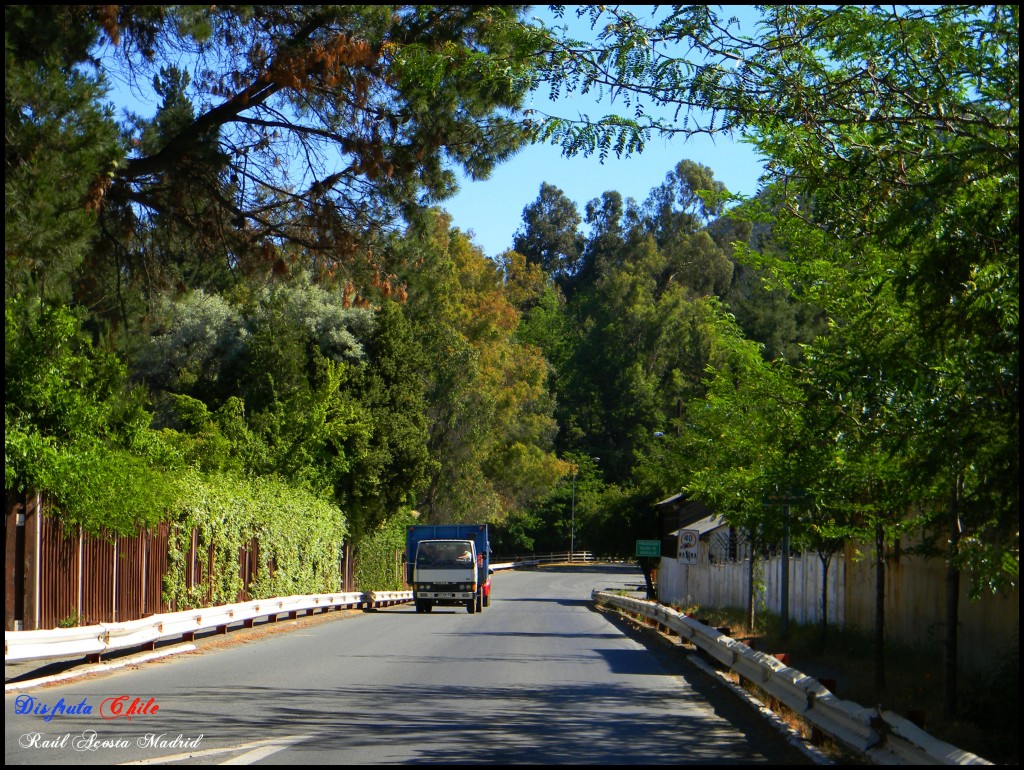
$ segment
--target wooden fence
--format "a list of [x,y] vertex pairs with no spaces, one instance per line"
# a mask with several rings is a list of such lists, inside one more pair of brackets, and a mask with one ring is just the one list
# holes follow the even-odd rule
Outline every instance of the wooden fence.
[[[945,568],[942,559],[913,556],[893,548],[887,553],[884,591],[886,639],[917,648],[938,648],[945,634]],[[662,557],[658,573],[659,600],[665,603],[692,606],[746,608],[749,558],[742,547],[735,560],[708,558],[713,555],[713,540],[701,538],[698,562],[690,567],[673,558]],[[1016,589],[1005,594],[987,594],[972,602],[967,597],[969,577],[965,575],[960,588],[959,639],[959,662],[963,670],[979,674],[987,673],[1019,646],[1019,594]],[[847,545],[844,553],[836,554],[830,562],[827,595],[829,624],[869,632],[874,626],[875,580],[873,560],[863,557],[853,543]],[[822,564],[814,553],[794,554],[789,561],[789,617],[794,623],[806,625],[820,622]],[[777,555],[760,561],[758,575],[757,611],[781,612],[782,561]]]
[[[129,537],[112,535],[90,536],[77,527],[68,531],[56,517],[44,515],[45,501],[37,494],[21,495],[8,492],[5,519],[5,630],[31,630],[133,620],[180,609],[163,600],[163,582],[168,570],[168,543],[172,526],[166,523]],[[212,546],[200,549],[197,532],[193,531],[186,559],[185,587],[210,585],[209,577],[214,564]],[[260,569],[258,543],[254,540],[239,550],[238,565],[242,587],[235,601],[244,602],[251,599],[248,589]]]

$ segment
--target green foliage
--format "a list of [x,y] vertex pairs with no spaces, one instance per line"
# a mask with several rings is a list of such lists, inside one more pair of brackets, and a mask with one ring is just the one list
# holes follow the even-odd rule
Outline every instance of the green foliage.
[[95,534],[106,532],[128,535],[167,519],[173,514],[173,505],[181,483],[175,473],[154,465],[149,459],[118,448],[93,445],[71,445],[53,453],[46,461],[33,485],[51,497],[60,511],[62,521],[68,528],[78,523],[85,531]]
[[584,503],[584,520],[578,523],[581,529],[577,536],[577,548],[627,559],[635,557],[635,544],[637,539],[660,539],[656,518],[651,515],[651,490],[639,485],[628,486],[601,483],[594,491],[589,513]]
[[344,308],[344,299],[300,278],[263,291],[238,307],[219,296],[196,292],[164,308],[166,321],[161,333],[153,336],[138,358],[140,369],[160,399],[160,423],[179,432],[175,440],[190,463],[204,471],[231,470],[257,475],[279,475],[294,485],[341,502],[340,491],[363,458],[372,431],[366,406],[361,405],[353,385],[365,353],[356,336],[369,337],[374,321],[366,310]]
[[576,11],[593,23],[598,44],[589,46],[553,32],[546,77],[556,93],[603,83],[633,107],[634,121],[625,126],[615,114],[595,121],[554,119],[546,125],[570,153],[634,141],[646,129],[687,136],[704,132],[741,132],[767,160],[760,201],[787,245],[773,255],[756,244],[771,287],[819,308],[828,317],[834,342],[823,342],[809,366],[809,398],[843,424],[830,432],[838,450],[825,466],[844,463],[832,477],[854,483],[841,497],[874,510],[891,522],[905,516],[908,506],[950,519],[968,535],[946,554],[953,564],[970,567],[984,586],[1016,584],[1019,570],[1019,8],[1008,6],[890,7],[775,5],[756,8],[754,23],[723,17],[711,6],[679,6],[644,18],[624,9],[590,5]]
[[[350,280],[364,290],[393,275],[381,253],[363,249],[398,222],[415,220],[421,208],[451,196],[457,188],[456,168],[481,179],[527,142],[533,131],[515,119],[536,69],[536,39],[520,21],[525,9],[515,6],[270,6],[148,6],[145,10],[104,6],[79,12],[85,44],[69,53],[71,64],[89,64],[130,91],[140,115],[125,111],[120,123],[126,153],[109,177],[108,204],[102,209],[102,238],[76,285],[80,295],[105,323],[136,326],[161,294],[188,289],[223,292],[248,281],[263,282],[303,269],[328,282]],[[36,16],[41,35],[52,34],[66,13]],[[180,62],[203,61],[186,71]]]
[[350,469],[336,484],[336,495],[350,514],[352,534],[358,537],[390,520],[396,511],[414,504],[426,486],[429,474],[436,466],[437,460],[429,455],[427,446],[429,427],[427,423],[424,379],[421,374],[427,366],[427,359],[415,338],[415,332],[399,306],[393,302],[383,302],[376,312],[372,331],[365,342],[366,361],[350,379],[348,387],[364,414],[369,433]]
[[701,499],[735,525],[749,531],[756,531],[778,523],[767,518],[760,502],[765,495],[794,486],[796,471],[791,441],[798,434],[803,406],[802,395],[787,364],[764,362],[759,346],[743,337],[733,318],[717,308],[705,397],[689,404],[675,456],[686,489],[693,497]]
[[241,314],[224,296],[197,291],[174,300],[167,296],[158,303],[157,313],[161,321],[135,357],[135,370],[155,392],[166,391],[188,392],[201,399],[223,399],[224,393],[232,388],[233,369],[237,368],[248,334]]
[[690,287],[681,282],[660,283],[667,262],[651,237],[644,237],[631,244],[621,266],[607,268],[591,289],[576,297],[577,307],[585,316],[582,337],[559,380],[567,382],[559,400],[560,418],[570,448],[576,446],[602,456],[608,480],[628,485],[634,464],[655,432],[663,431],[671,418],[677,416],[683,405],[702,394],[701,378],[709,353],[708,326],[710,318],[703,303],[694,300]]
[[[336,506],[269,476],[249,480],[221,474],[204,476],[196,473],[186,477],[175,507],[180,511],[169,542],[169,561],[163,596],[178,609],[236,602],[242,587],[238,564],[240,550],[255,541],[259,558],[258,571],[248,590],[252,599],[339,591],[341,544],[347,533],[344,514]],[[193,530],[197,532],[196,542],[201,579],[189,588],[186,576],[191,568],[188,559]],[[212,550],[212,562],[206,561]]]
[[73,607],[69,615],[61,619],[57,624],[59,628],[72,628],[76,627],[81,623],[82,619],[78,612],[77,607]]
[[710,221],[723,213],[723,199],[727,192],[724,184],[714,179],[713,169],[690,160],[682,160],[667,174],[664,182],[652,190],[644,206],[645,228],[654,235],[660,248],[664,248],[680,234],[694,234]]
[[491,530],[491,543],[494,553],[506,556],[511,556],[547,550],[545,541],[540,540],[538,534],[545,523],[541,517],[530,511],[514,512],[508,516]]
[[346,307],[346,298],[297,276],[234,306],[218,295],[195,292],[166,307],[164,327],[140,353],[140,368],[160,396],[162,424],[176,431],[172,439],[188,462],[199,470],[281,476],[294,485],[333,500],[350,514],[352,532],[359,537],[402,506],[412,504],[424,485],[430,462],[426,447],[427,430],[421,373],[424,359],[400,306],[385,300],[376,311]]
[[5,305],[5,481],[7,489],[35,489],[49,494],[62,511],[67,524],[81,524],[88,532],[112,531],[124,534],[165,518],[176,490],[173,475],[157,466],[173,460],[173,453],[148,431],[149,417],[139,393],[129,388],[125,368],[117,358],[94,348],[68,309],[47,306],[37,301],[12,297]]
[[86,6],[43,7],[27,5],[5,5],[5,299],[25,292],[57,301],[68,301],[75,274],[96,235],[96,212],[113,176],[120,153],[111,111],[98,103],[106,91],[103,80],[74,65],[84,60],[97,28]]
[[[767,6],[742,36],[710,6],[663,8],[650,17],[604,6],[578,9],[595,24],[597,42],[580,43],[523,22],[524,8],[485,6],[188,6],[9,8],[6,20],[5,473],[8,489],[39,488],[56,499],[66,523],[122,532],[179,514],[170,594],[181,606],[236,598],[238,550],[255,537],[262,544],[258,594],[329,589],[337,579],[337,548],[346,529],[361,544],[366,583],[390,583],[398,512],[416,506],[429,521],[505,521],[509,544],[564,549],[575,513],[578,547],[624,553],[637,536],[655,536],[650,503],[685,487],[758,536],[770,537],[779,517],[759,505],[764,492],[794,485],[810,494],[793,535],[826,551],[838,538],[957,524],[963,534],[942,553],[953,565],[972,569],[978,591],[1016,583],[1019,573],[1019,322],[1018,13],[1011,6],[903,8]],[[482,178],[532,136],[556,136],[571,154],[638,151],[653,132],[690,133],[742,130],[768,161],[761,194],[738,209],[708,166],[682,160],[640,205],[608,190],[586,204],[584,238],[576,205],[548,184],[527,210],[513,250],[492,262],[430,205],[455,190],[455,166]],[[536,124],[516,114],[539,69],[555,91],[612,89],[632,116]],[[154,102],[151,116],[125,116],[121,151],[103,96],[107,73],[118,73]],[[192,592],[185,591],[182,537],[194,524],[217,566]],[[201,51],[210,67],[182,70],[176,62]],[[381,235],[401,218],[410,228]]]
[[356,545],[355,583],[357,590],[366,591],[378,590],[383,591],[396,591],[405,589],[403,555],[406,544],[406,527],[417,522],[416,515],[408,511],[403,511],[380,524],[376,530],[363,537]]
[[[80,323],[66,307],[52,307],[31,299],[12,298],[5,305],[5,410],[13,428],[34,429],[47,439],[62,441],[113,433],[124,407],[137,406],[118,398],[125,396],[126,373],[122,364],[113,356],[95,349],[86,335],[81,330]],[[126,427],[134,427],[139,415],[125,414]]]
[[551,446],[556,429],[547,378],[548,369],[539,349],[517,338],[520,315],[505,293],[505,275],[458,231],[450,230],[448,219],[439,214],[407,245],[425,265],[410,282],[409,318],[426,361],[425,371],[430,454],[436,463],[418,507],[431,522],[464,521],[498,521],[508,514],[525,508],[556,482],[560,471]]
[[[611,191],[587,205],[587,221],[592,231],[572,272],[562,269],[559,284],[567,290],[568,302],[554,282],[524,311],[517,336],[540,347],[552,368],[550,385],[561,430],[557,440],[565,459],[575,456],[600,455],[603,491],[579,518],[590,541],[618,549],[624,528],[646,538],[657,534],[650,504],[692,482],[689,467],[681,466],[664,436],[681,437],[692,428],[685,415],[702,407],[711,380],[706,378],[708,365],[723,366],[725,342],[741,347],[742,333],[725,321],[713,298],[729,294],[740,307],[748,308],[747,297],[732,291],[733,264],[727,253],[733,241],[750,239],[752,229],[741,220],[722,219],[727,192],[708,167],[682,160],[640,206]],[[517,522],[517,539],[559,549],[567,539],[566,523],[571,502],[563,489],[569,476],[563,473],[562,485]],[[540,254],[560,250],[565,230],[557,227],[555,188],[543,188],[540,200],[524,212],[525,228],[519,235],[521,246]],[[774,334],[780,348],[796,350],[797,325],[789,315],[786,325],[774,318],[764,319],[766,334]],[[751,518],[763,515],[757,483],[742,488],[755,502],[747,512]],[[723,458],[707,458],[708,468],[720,468],[725,476],[733,470]],[[753,361],[728,375],[740,381],[758,366]],[[757,455],[757,439],[751,435],[751,445],[741,452]],[[761,349],[752,343],[745,350],[761,360]],[[748,291],[766,293],[759,283]],[[780,365],[780,376],[794,376]]]
[[578,230],[582,220],[574,203],[558,188],[543,182],[537,200],[523,209],[523,227],[514,236],[513,249],[524,255],[529,263],[538,265],[549,276],[557,280],[569,278],[578,272],[584,243],[583,234]]
[[579,342],[580,331],[570,318],[565,298],[554,284],[548,284],[538,298],[536,304],[522,314],[516,336],[523,343],[534,346],[540,349],[549,365],[553,389],[557,384],[556,380],[558,375],[565,372],[567,363],[572,356],[574,347]]

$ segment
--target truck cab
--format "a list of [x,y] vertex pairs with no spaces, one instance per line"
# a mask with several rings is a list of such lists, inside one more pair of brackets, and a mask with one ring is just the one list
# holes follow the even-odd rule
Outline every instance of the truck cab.
[[417,612],[430,612],[434,606],[466,606],[468,613],[477,613],[490,603],[490,557],[486,525],[415,525],[408,528],[406,556],[407,581],[413,591],[414,604]]
[[419,542],[416,552],[413,571],[413,583],[414,597],[417,611],[424,612],[437,605],[466,606],[469,613],[477,611],[478,595],[477,555],[474,542],[467,540],[428,540]]

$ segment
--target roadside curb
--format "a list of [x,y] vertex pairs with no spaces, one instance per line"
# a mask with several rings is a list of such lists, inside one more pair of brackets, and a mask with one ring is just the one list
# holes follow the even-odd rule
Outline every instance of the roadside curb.
[[[657,628],[638,622],[619,612],[613,611],[621,618],[628,621],[648,638],[659,643],[668,650],[683,653],[683,660],[728,689],[761,715],[774,730],[783,736],[792,747],[798,750],[816,765],[832,765],[836,764],[832,759],[811,744],[793,728],[755,696],[741,686],[731,681],[720,671],[669,637],[659,632]],[[600,610],[600,605],[595,603],[595,608]]]
[[789,744],[800,751],[817,765],[831,765],[835,764],[832,760],[806,741],[802,736],[763,703],[744,688],[728,679],[722,673],[695,655],[688,655],[686,660],[721,684],[727,687],[736,695],[742,699],[761,714],[771,725],[775,729],[786,738]]

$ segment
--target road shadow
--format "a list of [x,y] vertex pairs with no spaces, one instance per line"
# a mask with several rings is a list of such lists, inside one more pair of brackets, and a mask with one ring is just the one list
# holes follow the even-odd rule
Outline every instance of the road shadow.
[[494,600],[495,603],[518,603],[522,602],[529,603],[548,603],[568,607],[588,607],[592,604],[591,600],[585,599],[570,599],[546,597],[516,597],[506,598],[502,597]]

